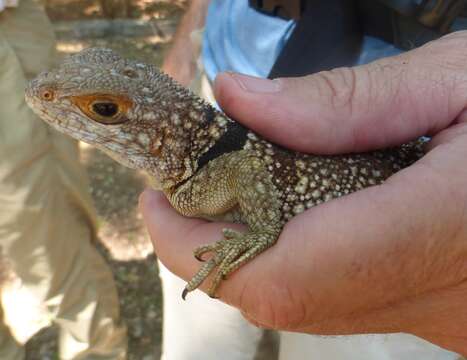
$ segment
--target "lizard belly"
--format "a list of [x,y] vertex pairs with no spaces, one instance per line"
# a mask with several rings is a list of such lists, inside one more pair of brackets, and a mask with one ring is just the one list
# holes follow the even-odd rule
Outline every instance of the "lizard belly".
[[243,224],[247,224],[247,222],[240,209],[238,205],[231,209],[221,214],[213,215],[206,215],[201,217],[205,219],[212,221],[221,221],[235,223]]

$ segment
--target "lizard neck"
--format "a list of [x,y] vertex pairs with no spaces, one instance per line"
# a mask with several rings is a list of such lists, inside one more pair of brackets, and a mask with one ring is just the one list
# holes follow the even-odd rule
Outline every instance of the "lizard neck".
[[149,172],[157,179],[161,188],[166,192],[170,192],[190,178],[209,161],[225,153],[241,149],[245,143],[248,130],[222,113],[218,111],[209,104],[188,90],[169,80],[168,86],[164,89],[160,88],[156,95],[158,110],[146,110],[141,113],[157,113],[158,120],[155,133],[149,136],[151,140],[150,152],[154,159],[155,164]]

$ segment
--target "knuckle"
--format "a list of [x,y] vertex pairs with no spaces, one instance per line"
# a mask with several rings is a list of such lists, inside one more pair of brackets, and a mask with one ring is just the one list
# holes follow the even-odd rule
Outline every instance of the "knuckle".
[[347,68],[340,68],[329,71],[320,72],[315,75],[317,80],[317,86],[324,98],[328,100],[328,105],[335,109],[343,109],[351,112],[355,99],[357,83],[357,78],[355,69],[346,67]]
[[462,73],[465,73],[465,65],[467,61],[467,31],[459,31],[445,36],[435,41],[431,41],[412,53],[421,55],[417,58],[428,66],[432,65],[435,69],[442,70],[452,70],[457,71],[462,70]]

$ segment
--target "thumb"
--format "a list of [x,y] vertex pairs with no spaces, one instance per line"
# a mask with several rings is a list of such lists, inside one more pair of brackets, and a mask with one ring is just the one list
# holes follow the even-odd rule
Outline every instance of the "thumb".
[[467,55],[467,32],[459,32],[430,43],[420,48],[395,57],[387,58],[365,65],[351,68],[340,68],[303,77],[270,80],[232,73],[221,73],[215,81],[215,92],[217,100],[227,114],[274,142],[299,151],[325,154],[362,151],[396,145],[423,135],[432,135],[448,126],[463,112],[467,100],[465,62]]

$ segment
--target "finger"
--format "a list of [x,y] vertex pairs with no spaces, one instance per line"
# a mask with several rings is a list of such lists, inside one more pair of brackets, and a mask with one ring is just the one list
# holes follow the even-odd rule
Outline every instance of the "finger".
[[453,125],[437,134],[435,137],[433,137],[427,145],[427,150],[431,150],[441,145],[453,144],[451,143],[462,141],[464,142],[467,137],[467,122],[462,122],[457,124]]
[[230,73],[220,74],[215,83],[216,98],[227,114],[275,142],[296,150],[317,153],[334,153],[359,151],[399,144],[422,135],[433,134],[449,125],[464,109],[467,98],[465,64],[467,37],[465,33],[457,36],[449,36],[418,49],[395,57],[382,59],[367,65],[322,72],[305,77],[268,80]]

